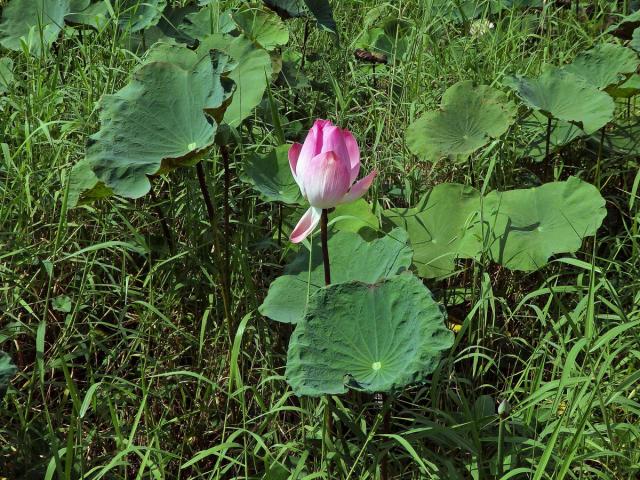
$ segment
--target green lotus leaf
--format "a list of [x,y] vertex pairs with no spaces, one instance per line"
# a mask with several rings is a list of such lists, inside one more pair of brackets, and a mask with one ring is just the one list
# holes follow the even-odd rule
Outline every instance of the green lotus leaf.
[[198,51],[207,50],[219,50],[227,54],[235,61],[236,65],[227,77],[237,85],[233,98],[224,115],[224,122],[233,127],[239,126],[245,118],[247,118],[260,103],[273,71],[272,67],[271,58],[266,50],[258,47],[243,35],[237,37],[221,34],[213,34],[202,41]]
[[633,33],[632,38],[629,44],[629,46],[637,52],[640,52],[640,28],[636,28]]
[[[636,119],[629,121],[623,121],[616,124],[613,130],[607,132],[604,138],[603,147],[605,152],[619,155],[640,157],[640,122]],[[602,137],[598,132],[591,137],[591,142],[595,149],[599,148],[599,144]]]
[[286,19],[306,16],[307,12],[303,0],[263,0],[263,3],[269,8],[277,13],[281,18]]
[[[216,123],[205,115],[204,110],[215,108],[225,96],[226,90],[220,79],[227,58],[220,52],[213,52],[213,60],[207,55],[202,56],[186,48],[160,44],[156,48],[163,53],[164,61],[154,61],[144,64],[136,71],[132,80],[118,92],[103,98],[100,112],[101,130],[91,137],[87,150],[86,161],[98,180],[103,186],[112,190],[114,194],[130,198],[137,198],[146,194],[150,189],[149,176],[181,166],[193,164],[213,145],[216,131]],[[81,177],[71,180],[78,185],[85,186],[90,182],[85,165],[75,172]],[[151,59],[158,53],[151,53]]]
[[68,190],[68,203],[71,208],[81,205],[112,196],[114,191],[105,186],[95,174],[89,161],[85,158],[73,166],[70,174]]
[[[394,229],[384,237],[368,242],[353,232],[339,232],[331,236],[328,241],[330,260],[332,285],[354,280],[369,283],[373,283],[388,276],[396,274],[408,268],[411,264],[412,252],[409,246],[407,233],[400,229]],[[259,309],[261,314],[273,320],[285,323],[298,323],[302,318],[307,306],[308,298],[324,285],[324,271],[322,254],[319,235],[313,241],[311,258],[308,250],[304,249],[285,267],[284,275],[276,279],[270,286],[267,296]]]
[[10,50],[21,51],[24,44],[28,52],[34,55],[40,55],[42,46],[47,50],[56,41],[63,26],[65,15],[69,12],[70,0],[11,0],[2,11],[2,19],[0,23],[0,45]]
[[91,27],[97,30],[101,30],[108,24],[110,15],[108,4],[104,1],[100,1],[93,3],[79,1],[81,2],[72,3],[69,13],[65,17],[66,22],[73,25],[83,25]]
[[632,74],[627,80],[619,85],[607,88],[606,90],[612,97],[617,98],[630,98],[640,93],[640,75],[636,74]]
[[516,91],[518,95],[526,105],[535,110],[539,110],[547,116],[579,125],[588,134],[598,130],[613,118],[614,102],[610,96],[571,73],[557,68],[547,68],[538,78],[532,78],[520,76],[512,76],[504,78],[503,83]]
[[167,4],[167,0],[120,0],[118,4],[119,6],[118,23],[121,29],[133,32],[139,31],[155,25],[161,20],[163,12]]
[[409,22],[395,18],[388,18],[377,28],[367,29],[355,44],[356,48],[384,55],[385,59],[389,59],[404,60],[409,52],[411,43],[410,36],[413,25]]
[[274,13],[265,7],[255,7],[247,6],[233,14],[233,19],[245,36],[269,51],[286,44],[289,39],[289,32],[283,21]]
[[480,193],[471,187],[458,184],[440,184],[432,189],[414,208],[403,209],[397,208],[382,211],[385,221],[405,229],[408,233],[414,255],[413,263],[421,277],[430,278],[443,277],[456,271],[456,258],[474,258],[480,253],[482,246],[478,236],[474,234],[472,227],[479,221]]
[[210,35],[222,33],[229,33],[233,31],[237,28],[230,11],[221,11],[218,5],[211,4],[202,8],[196,12],[187,14],[182,22],[177,28],[191,38],[199,40],[204,40]]
[[638,27],[640,27],[640,10],[637,10],[622,18],[616,23],[610,26],[605,32],[625,40],[629,40],[632,39],[633,34]]
[[[521,132],[521,143],[517,144],[517,149],[521,157],[527,157],[539,162],[546,158],[546,140],[548,119],[540,112],[534,111],[527,118],[520,122]],[[569,144],[576,139],[587,135],[581,128],[571,123],[552,118],[550,140],[550,154]]]
[[244,165],[244,172],[248,180],[260,194],[261,198],[266,201],[277,201],[289,204],[300,204],[304,201],[299,188],[292,175],[288,159],[288,152],[291,145],[283,145],[274,149],[266,155],[261,155],[254,153],[249,155]]
[[14,364],[13,364],[9,355],[1,351],[0,352],[0,401],[3,398],[9,384],[10,380],[13,376],[16,373],[17,369]]
[[488,245],[492,260],[512,270],[533,271],[545,265],[550,257],[555,254],[576,252],[581,246],[583,238],[594,235],[606,216],[605,201],[596,187],[575,177],[570,177],[567,181],[547,183],[539,187],[501,192],[493,191],[486,196],[484,205],[489,231]]
[[358,233],[364,238],[368,240],[373,240],[377,235],[380,227],[378,217],[373,213],[371,204],[362,198],[350,203],[338,205],[329,215],[329,221],[330,231],[342,231]]
[[374,284],[350,282],[323,288],[312,296],[305,316],[296,327],[289,344],[286,372],[287,381],[297,396],[314,396],[345,393],[350,388],[372,393],[397,391],[411,384],[422,383],[437,367],[443,354],[453,345],[453,333],[444,325],[445,314],[429,291],[417,277],[407,274],[390,277]]
[[408,147],[413,153],[426,160],[434,162],[445,156],[459,162],[466,160],[470,154],[487,144],[493,138],[500,137],[514,121],[516,110],[514,104],[508,101],[503,93],[486,85],[474,86],[471,81],[462,81],[453,85],[444,93],[440,110],[429,112],[409,126],[406,136]]
[[573,74],[601,90],[617,85],[624,81],[628,74],[634,73],[640,63],[640,60],[636,54],[629,49],[617,44],[607,43],[603,43],[590,50],[583,52],[576,57],[572,63],[564,66],[564,70]]
[[333,12],[329,0],[304,0],[304,3],[315,19],[319,27],[327,30],[337,35],[337,27],[333,16]]
[[9,57],[0,58],[0,95],[6,93],[14,81],[13,66],[13,62]]

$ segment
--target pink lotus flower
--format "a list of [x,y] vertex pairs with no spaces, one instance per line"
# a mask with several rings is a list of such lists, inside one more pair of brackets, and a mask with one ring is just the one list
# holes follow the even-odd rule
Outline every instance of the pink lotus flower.
[[343,130],[326,120],[316,120],[302,145],[298,143],[292,145],[288,154],[291,170],[303,196],[308,200],[311,206],[299,221],[292,233],[290,239],[293,243],[300,243],[314,230],[321,218],[322,210],[334,207],[338,205],[352,202],[363,196],[373,182],[376,172],[372,172],[367,176],[354,184],[360,169],[360,152],[356,140],[348,130]]

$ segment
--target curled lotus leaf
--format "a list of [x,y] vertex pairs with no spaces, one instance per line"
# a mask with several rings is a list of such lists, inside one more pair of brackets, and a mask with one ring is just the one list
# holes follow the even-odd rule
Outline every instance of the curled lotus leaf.
[[575,177],[571,177],[566,181],[548,183],[539,187],[501,192],[495,191],[491,192],[485,197],[484,208],[486,223],[484,227],[488,234],[487,244],[492,260],[512,270],[527,271],[534,271],[544,266],[552,255],[563,253],[572,253],[578,251],[585,237],[594,235],[606,216],[605,201],[596,187]]
[[504,79],[503,83],[513,89],[525,104],[532,109],[540,111],[546,116],[573,123],[579,126],[588,134],[599,129],[612,119],[615,106],[612,98],[608,95],[570,72],[558,68],[548,67],[539,77],[509,76]]
[[464,161],[474,152],[489,143],[492,138],[497,138],[504,134],[514,121],[516,110],[515,105],[507,99],[505,94],[491,87],[484,85],[474,86],[472,81],[462,81],[453,85],[444,93],[440,109],[427,113],[409,126],[406,135],[407,144],[412,153],[433,163],[444,156],[458,162]]
[[8,50],[21,51],[24,45],[28,52],[34,55],[41,55],[43,46],[46,51],[57,39],[64,25],[65,17],[70,9],[70,0],[12,0],[1,10],[2,18],[0,22],[0,45]]
[[313,295],[304,318],[297,324],[289,345],[285,378],[297,396],[319,396],[325,394],[343,394],[350,388],[367,392],[393,392],[412,384],[421,383],[437,368],[443,355],[453,344],[453,333],[445,326],[443,310],[419,279],[408,273],[384,279],[374,284],[349,282],[324,288]]
[[430,278],[442,277],[455,272],[457,258],[473,258],[479,255],[482,247],[480,240],[472,228],[479,220],[480,200],[480,193],[472,187],[456,184],[440,184],[432,189],[414,208],[401,209],[399,208],[384,210],[383,216],[387,223],[403,228],[408,232],[414,255],[413,263],[421,277]]
[[624,81],[628,75],[634,73],[640,63],[638,56],[631,50],[621,45],[610,43],[603,43],[595,47],[578,55],[571,64],[564,66],[564,70],[573,74],[601,90],[618,85]]
[[249,116],[260,103],[273,72],[271,57],[267,51],[257,46],[250,40],[243,35],[236,37],[223,34],[213,34],[202,41],[198,51],[220,50],[232,58],[235,65],[228,75],[229,79],[235,83],[236,89],[231,101],[224,114],[223,122],[233,127],[239,126],[245,118]]
[[[330,254],[332,285],[355,280],[368,283],[372,283],[405,270],[411,265],[412,252],[409,246],[407,233],[400,229],[395,229],[382,238],[367,242],[358,234],[346,231],[341,231],[332,235],[328,242]],[[285,269],[284,274],[271,283],[267,296],[259,309],[261,314],[273,320],[285,323],[297,323],[302,319],[309,299],[316,291],[324,286],[324,273],[322,253],[319,238],[315,238],[311,246],[312,250],[303,249]]]
[[[217,126],[216,122],[205,114],[206,109],[215,109],[228,93],[220,80],[226,64],[226,56],[220,52],[202,55],[180,46],[158,44],[156,52],[150,55],[151,60],[137,69],[131,81],[119,91],[103,98],[100,111],[101,128],[96,134],[90,137],[85,160],[75,171],[76,179],[72,176],[71,185],[86,187],[92,181],[87,166],[93,173],[98,182],[84,195],[92,199],[97,192],[101,197],[108,189],[117,195],[129,198],[137,198],[146,194],[150,188],[148,176],[195,163],[214,143]],[[155,61],[155,56],[161,57],[164,61]]]

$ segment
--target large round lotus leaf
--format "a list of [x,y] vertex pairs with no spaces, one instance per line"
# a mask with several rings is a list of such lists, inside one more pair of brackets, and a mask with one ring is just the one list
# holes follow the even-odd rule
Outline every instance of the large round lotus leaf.
[[414,250],[414,263],[420,276],[427,278],[433,278],[445,276],[454,272],[456,267],[456,258],[473,258],[481,252],[482,244],[471,228],[479,221],[478,214],[480,207],[480,193],[471,187],[458,184],[442,184],[433,188],[419,203],[415,208],[403,209],[391,209],[382,211],[384,218],[392,224],[403,228],[408,232],[411,245]]
[[288,29],[282,20],[275,13],[264,7],[259,8],[248,6],[233,14],[233,19],[238,26],[247,37],[267,50],[272,50],[279,46],[285,45],[289,39],[289,33]]
[[276,12],[283,19],[302,17],[306,15],[307,13],[303,0],[263,0],[263,3],[269,8]]
[[[546,154],[546,132],[548,123],[548,119],[540,112],[534,111],[527,118],[520,122],[521,130],[520,143],[516,146],[520,156],[530,158],[536,161],[541,161],[545,160]],[[550,141],[550,154],[577,139],[587,134],[579,127],[571,123],[555,119],[552,119]]]
[[283,145],[274,149],[269,153],[265,155],[260,155],[256,153],[250,154],[244,164],[244,172],[248,181],[251,183],[260,194],[261,198],[266,201],[277,201],[289,204],[301,204],[304,200],[300,192],[300,190],[292,175],[288,159],[288,152],[291,145]]
[[605,89],[610,86],[614,86],[619,84],[625,80],[627,75],[636,71],[640,60],[636,54],[629,49],[617,44],[607,43],[603,43],[590,50],[583,52],[576,57],[572,63],[565,66],[564,70],[574,74],[599,89]]
[[224,122],[229,125],[235,127],[239,126],[242,121],[250,115],[255,107],[259,105],[272,73],[271,57],[267,51],[257,46],[243,35],[237,37],[221,34],[214,34],[203,40],[198,50],[219,50],[229,55],[237,64],[227,77],[235,82],[236,88],[233,98],[224,115]]
[[132,32],[136,32],[157,24],[162,17],[163,12],[167,4],[167,0],[120,0],[118,4],[119,5],[118,14],[118,23],[121,28]]
[[594,235],[606,216],[605,201],[596,187],[572,176],[567,181],[548,183],[536,188],[514,190],[503,192],[493,191],[485,197],[484,210],[490,230],[488,241],[491,256],[494,261],[512,270],[533,271],[545,265],[550,257],[555,254],[576,252],[581,246],[583,238]]
[[508,101],[503,93],[486,85],[474,86],[471,81],[463,81],[453,85],[444,93],[440,110],[429,112],[408,127],[406,136],[408,147],[415,154],[429,161],[436,161],[442,157],[448,157],[457,161],[465,161],[471,153],[484,146],[493,138],[501,137],[513,122],[516,112],[514,104]]
[[640,75],[636,74],[632,74],[628,79],[619,85],[607,88],[607,93],[615,98],[629,98],[634,96],[640,93]]
[[208,55],[202,57],[192,51],[182,47],[164,45],[165,61],[155,61],[145,64],[137,70],[131,82],[115,94],[103,98],[100,116],[101,130],[90,138],[86,159],[99,181],[118,195],[130,198],[137,198],[146,194],[150,187],[148,176],[173,168],[194,163],[214,142],[217,124],[206,117],[204,110],[215,107],[223,96],[224,88],[220,81],[220,72],[214,71],[213,64],[225,64],[223,53],[218,52],[214,55],[218,60],[213,62]]
[[0,352],[0,401],[3,398],[11,378],[15,373],[17,369],[13,364],[9,355],[1,351]]
[[296,327],[289,344],[286,372],[286,378],[297,396],[314,396],[346,393],[347,387],[371,393],[396,391],[412,384],[424,382],[437,367],[443,354],[453,345],[453,334],[445,325],[443,311],[419,279],[409,274],[391,277],[374,284],[351,282],[322,289],[313,296],[303,320]]
[[177,28],[185,34],[194,39],[203,40],[212,34],[221,33],[229,33],[233,31],[237,28],[229,11],[220,11],[219,6],[214,4],[203,7],[199,11],[185,15],[184,22]]
[[64,24],[65,15],[69,12],[70,0],[11,0],[2,11],[2,19],[0,23],[0,45],[10,50],[21,51],[24,42],[28,51],[35,55],[40,55],[42,46],[47,50],[56,40]]
[[13,66],[13,61],[9,58],[5,57],[0,59],[0,94],[6,93],[14,81]]
[[72,4],[69,12],[65,17],[66,22],[73,25],[84,25],[89,26],[97,30],[101,30],[109,23],[109,5],[103,0],[93,3],[86,2],[84,5],[81,3]]
[[[338,232],[329,238],[328,245],[330,260],[332,285],[355,280],[373,284],[379,280],[407,269],[411,265],[412,252],[408,244],[407,233],[400,229],[395,229],[382,238],[367,242],[357,234],[349,232]],[[266,298],[259,309],[261,314],[273,320],[286,323],[298,323],[304,315],[309,297],[324,285],[324,270],[320,239],[318,235],[313,241],[311,260],[308,249],[302,249],[292,262],[285,267],[284,275],[278,278],[271,284]]]
[[610,96],[572,74],[566,71],[555,68],[547,68],[538,78],[531,78],[520,76],[509,76],[504,79],[503,83],[515,90],[524,103],[534,110],[538,110],[546,115],[581,126],[586,133],[591,133],[599,129],[613,118],[614,102]]

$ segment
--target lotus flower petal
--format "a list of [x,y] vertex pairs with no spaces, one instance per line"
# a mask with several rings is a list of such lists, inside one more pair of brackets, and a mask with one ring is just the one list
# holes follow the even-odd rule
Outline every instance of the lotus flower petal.
[[344,139],[348,153],[351,167],[351,183],[355,182],[359,174],[360,168],[360,150],[358,146],[357,142],[351,132],[350,133],[347,129],[343,130]]
[[347,161],[340,158],[333,151],[322,153],[313,158],[305,168],[301,178],[306,196],[311,206],[322,208],[331,208],[339,204],[349,190],[350,185],[350,173]]
[[297,176],[296,169],[302,147],[302,145],[298,143],[294,143],[290,148],[288,152],[288,157],[291,170],[293,176],[297,184],[302,188],[302,185]]
[[350,203],[358,199],[363,196],[370,187],[377,173],[375,170],[368,175],[354,184],[349,192],[342,199],[341,203]]
[[311,234],[319,222],[322,214],[322,209],[314,207],[310,207],[301,218],[291,234],[290,239],[292,243],[299,243],[305,239],[310,234]]

